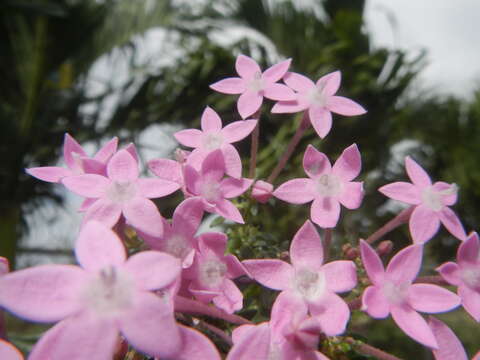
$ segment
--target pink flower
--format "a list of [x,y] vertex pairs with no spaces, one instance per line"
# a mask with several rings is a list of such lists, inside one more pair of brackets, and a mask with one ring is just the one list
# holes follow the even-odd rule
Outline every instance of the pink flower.
[[430,317],[428,322],[431,329],[437,341],[438,345],[438,349],[432,349],[433,353],[436,360],[468,360],[467,355],[463,346],[452,330],[443,322],[433,317]]
[[0,359],[9,360],[23,360],[24,358],[20,351],[11,344],[5,341],[0,339]]
[[331,112],[346,116],[360,115],[367,112],[362,106],[347,98],[333,95],[338,91],[341,80],[341,75],[340,71],[336,71],[323,76],[315,83],[306,77],[297,73],[289,72],[285,75],[283,79],[288,86],[297,92],[294,101],[281,101],[274,105],[272,109],[272,113],[294,113],[308,109],[308,115],[313,126],[318,135],[323,139],[329,132],[332,125],[332,117]]
[[127,150],[119,150],[107,164],[107,177],[96,174],[85,174],[63,178],[62,183],[70,190],[79,195],[97,200],[87,209],[84,219],[84,223],[94,219],[110,227],[114,226],[122,214],[132,226],[152,236],[162,236],[163,226],[162,218],[155,204],[149,199],[161,197],[171,194],[179,188],[178,184],[171,181],[153,178],[145,179],[139,178],[138,163]]
[[349,308],[342,298],[335,294],[349,291],[355,287],[357,282],[355,264],[351,261],[334,261],[323,265],[323,249],[320,237],[312,223],[307,220],[294,237],[290,247],[290,254],[292,265],[278,259],[246,260],[243,263],[253,278],[261,284],[272,289],[287,292],[289,296],[300,299],[308,307],[309,311],[318,321],[323,332],[328,336],[332,336],[340,334],[344,331],[350,316]]
[[196,129],[190,129],[182,130],[174,134],[178,142],[185,146],[191,147],[196,149],[188,156],[186,163],[199,170],[201,164],[207,155],[214,150],[219,149],[221,150],[225,160],[226,171],[227,175],[237,178],[241,178],[242,166],[240,156],[232,143],[242,140],[250,134],[257,124],[257,120],[247,120],[234,122],[222,128],[222,123],[221,119],[215,111],[209,107],[206,107],[201,118],[201,131]]
[[423,249],[422,245],[412,245],[405,248],[394,256],[385,270],[379,256],[365,241],[361,240],[361,257],[367,274],[373,285],[366,288],[362,296],[362,310],[366,311],[373,318],[386,318],[390,313],[398,326],[409,336],[423,345],[437,349],[438,344],[432,331],[425,320],[416,312],[436,313],[449,311],[456,307],[460,304],[460,298],[451,292],[439,286],[428,284],[412,284],[421,267]]
[[252,191],[252,197],[256,200],[261,203],[266,203],[272,196],[273,189],[273,185],[265,181],[259,180],[254,183]]
[[415,206],[410,218],[409,223],[410,232],[414,243],[418,243],[423,244],[432,238],[438,230],[441,222],[452,235],[463,241],[466,237],[464,229],[456,214],[448,207],[454,204],[457,200],[457,186],[454,184],[448,184],[444,182],[436,182],[432,185],[431,179],[425,171],[410,157],[405,157],[406,172],[413,183],[401,182],[395,182],[384,186],[379,189],[380,192],[390,198],[404,202]]
[[480,322],[480,241],[477,233],[473,232],[465,242],[461,243],[457,251],[457,260],[458,264],[453,262],[448,262],[440,266],[437,270],[446,281],[451,284],[458,287],[457,292],[462,300],[462,304],[466,311],[478,322]]
[[202,164],[199,172],[189,165],[185,166],[184,174],[187,192],[193,196],[202,199],[205,211],[215,213],[227,219],[240,223],[244,223],[243,218],[238,209],[228,199],[236,197],[245,192],[252,184],[253,180],[244,178],[239,179],[233,178],[224,178],[225,170],[225,163],[221,150],[218,149],[208,154]]
[[64,144],[63,148],[64,160],[67,166],[67,168],[53,166],[47,167],[37,167],[26,169],[27,173],[43,181],[58,183],[63,177],[87,173],[104,174],[107,162],[116,151],[118,142],[118,138],[115,137],[108,142],[97,152],[93,158],[88,157],[88,156],[82,147],[67,132],[64,137]]
[[290,66],[291,60],[289,59],[272,66],[262,73],[260,67],[254,60],[247,56],[243,55],[238,55],[235,66],[236,70],[240,77],[234,77],[223,79],[209,86],[214,90],[226,94],[241,94],[236,105],[242,118],[246,118],[254,114],[261,106],[263,101],[263,97],[274,100],[282,101],[295,100],[295,93],[288,87],[282,84],[276,83],[282,79]]
[[326,155],[315,149],[312,145],[308,146],[303,159],[303,166],[308,178],[293,179],[281,185],[274,191],[273,195],[282,200],[295,204],[303,204],[312,201],[311,220],[323,228],[331,228],[336,226],[340,215],[340,204],[349,209],[355,209],[359,207],[362,201],[364,193],[363,188],[363,182],[351,182],[359,174],[361,167],[361,159],[357,146],[354,144],[345,149],[332,167]]
[[118,339],[119,332],[137,349],[152,356],[169,357],[179,351],[181,346],[181,336],[173,315],[173,305],[171,299],[164,294],[162,298],[152,292],[166,287],[178,277],[181,268],[179,260],[167,254],[155,251],[146,251],[133,255],[127,261],[125,247],[114,232],[101,224],[93,221],[84,226],[76,242],[75,251],[80,267],[69,265],[45,265],[13,272],[0,278],[0,305],[19,316],[31,321],[42,322],[60,322],[46,332],[33,349],[29,360],[58,359],[111,359]]

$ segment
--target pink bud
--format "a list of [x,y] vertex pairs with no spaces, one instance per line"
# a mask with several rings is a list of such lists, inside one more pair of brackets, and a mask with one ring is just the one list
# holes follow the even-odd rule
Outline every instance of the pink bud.
[[252,191],[252,197],[261,203],[266,203],[272,196],[273,189],[273,185],[269,183],[262,180],[259,180],[254,183]]
[[378,245],[376,250],[380,257],[381,256],[387,255],[392,251],[393,247],[393,242],[389,240],[385,240],[379,243],[381,244]]

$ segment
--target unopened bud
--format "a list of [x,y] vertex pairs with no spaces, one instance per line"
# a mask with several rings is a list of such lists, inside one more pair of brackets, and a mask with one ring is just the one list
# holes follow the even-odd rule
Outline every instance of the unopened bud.
[[393,242],[389,240],[384,240],[378,245],[376,250],[379,256],[382,256],[387,255],[392,251],[393,247]]
[[353,260],[359,257],[359,252],[357,248],[352,247],[348,249],[343,253],[345,254],[345,258],[349,260]]
[[188,157],[191,152],[178,148],[177,148],[174,153],[174,156],[175,160],[182,164],[184,164],[186,161]]
[[289,252],[287,251],[285,251],[281,253],[279,257],[281,261],[289,262],[290,260]]
[[272,196],[273,189],[273,185],[267,182],[260,180],[259,180],[254,183],[252,191],[252,197],[256,200],[261,203],[266,203]]

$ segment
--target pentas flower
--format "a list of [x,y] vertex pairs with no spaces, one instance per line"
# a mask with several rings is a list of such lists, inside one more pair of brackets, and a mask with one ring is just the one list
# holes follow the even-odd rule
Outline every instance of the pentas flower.
[[360,206],[364,195],[363,182],[357,182],[351,181],[360,174],[361,166],[361,158],[357,146],[354,144],[345,149],[332,167],[326,155],[315,149],[312,145],[308,146],[303,159],[303,167],[309,178],[293,179],[279,186],[273,193],[275,197],[293,204],[304,204],[313,200],[311,208],[311,220],[323,228],[332,228],[336,226],[340,215],[340,204],[349,209],[355,209]]
[[454,236],[463,241],[466,237],[465,231],[457,215],[448,207],[456,203],[457,199],[457,193],[458,187],[454,184],[448,184],[444,182],[436,182],[432,184],[430,177],[421,166],[417,164],[414,160],[407,156],[405,159],[405,165],[407,173],[412,183],[404,182],[396,182],[383,186],[378,190],[383,194],[392,199],[416,206],[410,217],[409,224],[410,232],[414,243],[418,243],[423,244],[432,238],[438,230],[441,222],[448,231]]
[[211,152],[217,149],[221,150],[224,157],[226,170],[227,175],[237,178],[241,178],[242,165],[239,153],[232,144],[245,138],[251,133],[257,124],[257,120],[247,120],[234,122],[222,128],[222,120],[214,110],[207,106],[201,117],[201,131],[196,129],[188,129],[177,132],[174,135],[178,142],[185,146],[195,148],[192,153],[188,155],[186,163],[199,170],[201,164],[207,155]]
[[246,270],[236,257],[230,254],[225,256],[227,238],[225,234],[212,232],[203,234],[198,237],[198,248],[195,254],[194,262],[190,268],[184,270],[184,278],[190,280],[188,290],[201,302],[208,303],[212,301],[219,308],[229,313],[240,310],[243,305],[243,295],[231,279],[239,277],[246,274]]
[[458,287],[457,292],[462,300],[462,304],[466,311],[478,322],[480,322],[480,243],[478,234],[474,231],[462,245],[461,243],[457,251],[457,263],[452,262],[448,262],[440,266],[437,270],[446,281],[451,284]]
[[143,179],[138,177],[139,173],[137,161],[133,158],[127,150],[119,150],[107,164],[107,177],[96,174],[85,174],[63,178],[62,183],[70,190],[79,195],[97,200],[87,209],[84,219],[84,223],[94,219],[110,227],[114,226],[122,214],[132,226],[152,236],[162,236],[163,226],[162,218],[155,204],[148,199],[162,197],[170,194],[179,189],[179,184],[171,181],[154,178]]
[[120,333],[137,349],[152,356],[169,358],[181,349],[181,335],[174,318],[172,301],[168,296],[159,297],[151,291],[162,289],[172,283],[179,275],[181,268],[179,260],[167,254],[155,251],[146,251],[133,255],[127,261],[125,247],[115,233],[100,223],[93,221],[83,226],[75,245],[75,254],[81,267],[69,265],[45,265],[13,272],[0,278],[0,306],[27,320],[38,322],[60,322],[46,332],[33,349],[29,359],[33,360],[56,359],[111,359]]
[[88,173],[104,174],[107,162],[117,150],[118,138],[115,137],[105,144],[93,157],[89,157],[81,145],[72,137],[67,132],[64,137],[64,143],[63,150],[64,160],[67,168],[53,166],[45,167],[37,167],[26,169],[26,172],[39,179],[44,181],[58,183],[63,177]]
[[433,317],[430,317],[428,323],[437,341],[438,345],[438,349],[434,349],[432,350],[435,360],[468,360],[467,355],[463,346],[457,337],[454,333],[446,324],[439,320]]
[[297,73],[289,72],[283,77],[283,81],[291,88],[296,91],[296,98],[292,101],[281,101],[274,105],[272,109],[272,113],[293,113],[308,110],[308,115],[313,126],[318,135],[323,138],[329,133],[332,125],[332,116],[331,112],[346,116],[362,115],[367,111],[359,104],[347,98],[340,96],[334,96],[340,87],[341,75],[340,71],[336,71],[323,76],[315,83],[306,77]]
[[205,211],[217,214],[227,219],[240,223],[244,223],[243,217],[233,203],[227,200],[238,196],[245,192],[252,184],[253,180],[244,178],[239,179],[233,178],[224,178],[225,172],[225,163],[222,151],[218,149],[208,154],[202,164],[200,172],[190,165],[185,165],[184,175],[186,186],[186,191],[193,196],[202,200]]
[[223,79],[209,86],[210,88],[218,92],[229,94],[241,94],[237,103],[238,112],[244,119],[252,115],[260,109],[264,97],[272,100],[281,101],[295,100],[295,94],[290,88],[283,84],[276,83],[281,80],[286,73],[291,63],[291,59],[286,60],[270,67],[262,73],[258,64],[250,57],[243,55],[238,55],[235,66],[236,70],[240,77],[234,77]]
[[21,352],[11,344],[5,341],[0,339],[0,359],[11,360],[24,360],[24,358]]
[[429,313],[438,313],[452,310],[460,304],[460,298],[451,292],[439,286],[431,284],[412,284],[417,276],[421,266],[423,249],[422,245],[412,245],[405,248],[393,257],[385,270],[379,256],[365,241],[361,240],[361,258],[372,285],[366,288],[362,296],[362,310],[366,311],[373,318],[386,318],[391,314],[395,322],[405,333],[416,341],[431,348],[438,349],[438,343],[432,331],[424,319],[417,311]]
[[334,336],[340,334],[344,331],[350,316],[349,306],[335,293],[341,293],[349,291],[355,287],[357,282],[355,264],[351,261],[334,261],[323,265],[323,248],[321,240],[314,226],[310,221],[306,221],[293,238],[290,248],[291,265],[279,259],[247,260],[243,262],[252,277],[261,284],[269,288],[282,291],[295,298],[301,299],[308,308],[309,312],[317,319],[323,332],[328,336]]

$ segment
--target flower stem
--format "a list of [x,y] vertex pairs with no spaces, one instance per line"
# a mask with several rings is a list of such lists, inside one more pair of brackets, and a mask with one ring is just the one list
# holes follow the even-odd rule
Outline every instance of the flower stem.
[[330,249],[332,238],[332,229],[330,228],[326,228],[324,231],[324,262],[328,261]]
[[304,133],[310,126],[310,121],[307,112],[304,112],[303,117],[299,126],[296,131],[287,148],[280,159],[279,162],[270,175],[267,180],[268,183],[272,183],[277,177],[283,169],[291,156],[294,150],[300,141]]
[[221,329],[213,325],[199,319],[195,319],[199,321],[199,326],[205,328],[219,337],[229,345],[232,346],[233,344],[232,338],[225,332]]
[[428,283],[438,285],[451,285],[443,279],[440,275],[435,275],[433,276],[427,276],[417,277],[414,282],[415,283]]
[[405,209],[379,229],[369,236],[366,240],[367,243],[371,244],[380,239],[386,234],[408,221],[412,212],[416,206],[412,206],[406,209]]
[[251,117],[257,119],[257,123],[252,133],[251,144],[251,150],[249,167],[248,178],[252,178],[251,179],[255,178],[256,168],[257,157],[259,141],[260,125],[260,110],[259,110]]
[[376,358],[382,360],[403,360],[395,356],[385,352],[370,345],[362,343],[350,337],[348,337],[343,340],[348,343],[354,346],[358,352],[362,353],[362,354],[374,356]]

